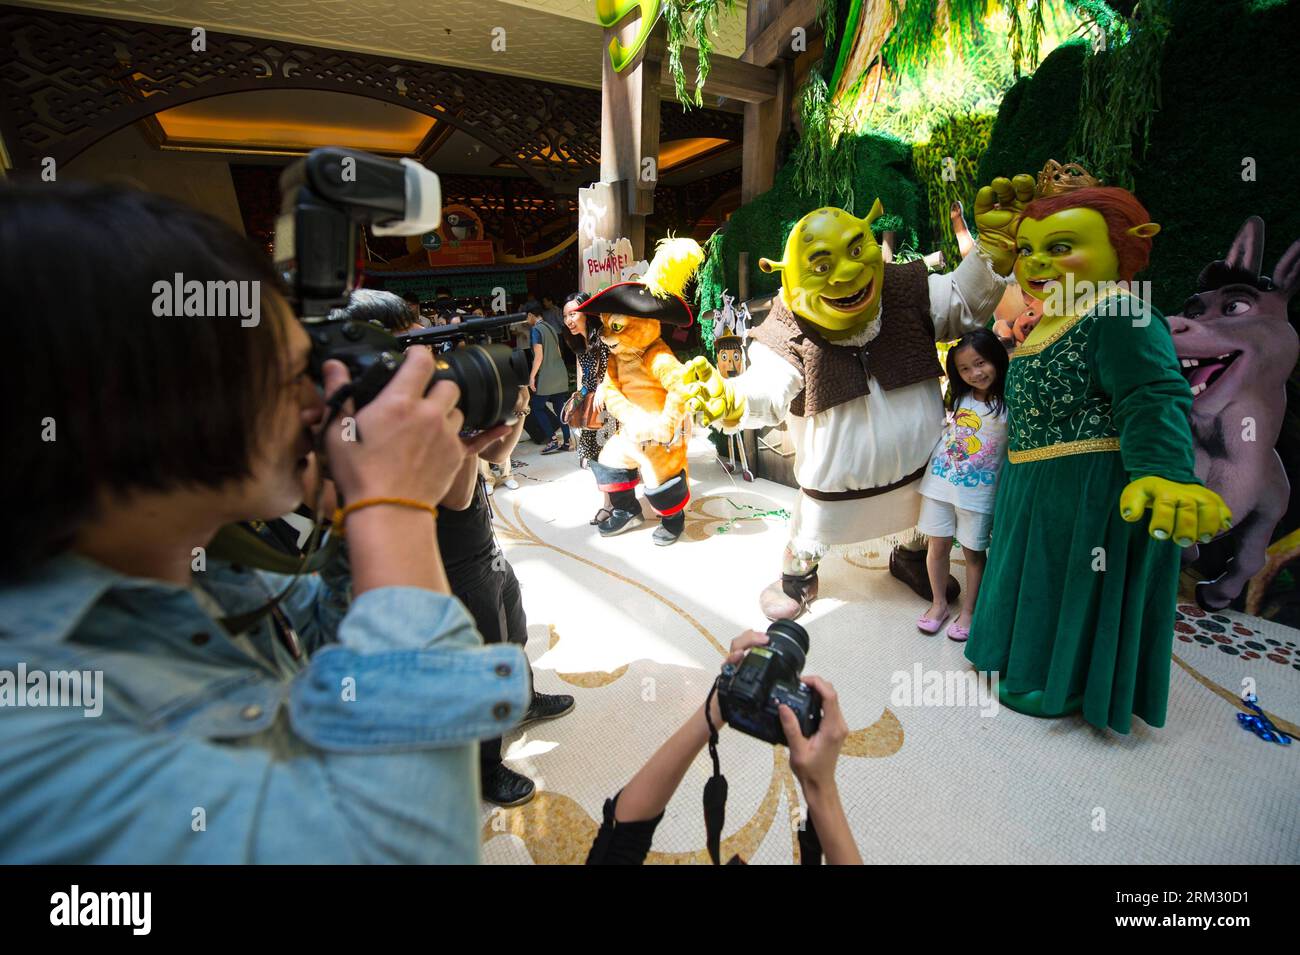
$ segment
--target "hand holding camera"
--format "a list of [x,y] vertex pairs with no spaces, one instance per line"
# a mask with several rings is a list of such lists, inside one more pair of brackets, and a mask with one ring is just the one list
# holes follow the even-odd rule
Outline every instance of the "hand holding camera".
[[717,697],[723,718],[735,728],[749,735],[773,744],[786,744],[788,734],[780,710],[782,706],[789,708],[802,737],[810,737],[816,732],[821,720],[821,700],[817,690],[809,683],[800,679],[809,645],[808,635],[802,626],[792,621],[781,620],[769,625],[765,645],[753,645],[738,662],[734,660],[735,653],[728,657],[717,680]]
[[837,693],[829,682],[819,677],[805,676],[802,681],[820,697],[822,709],[819,729],[810,737],[805,737],[800,730],[799,719],[791,708],[783,704],[778,711],[789,751],[791,769],[810,799],[813,792],[826,790],[835,785],[835,770],[838,757],[848,733],[848,728],[839,705]]
[[[425,393],[436,362],[428,350],[417,349],[408,354],[391,381],[370,404],[355,413],[350,402],[344,405],[344,415],[330,423],[325,437],[333,475],[346,501],[375,497],[399,497],[435,504],[445,495],[462,460],[500,439],[511,429],[506,425],[495,426],[464,440],[459,438],[465,419],[460,407],[460,390],[453,380],[439,380]],[[324,390],[328,396],[350,380],[344,363],[330,360],[324,365]],[[358,440],[363,430],[367,441]]]
[[[325,440],[331,473],[346,502],[378,497],[396,497],[436,504],[446,492],[466,451],[458,436],[465,418],[457,406],[460,390],[454,382],[440,380],[427,394],[423,393],[434,371],[434,358],[427,350],[417,349],[408,354],[391,381],[376,398],[357,412],[347,403],[343,413],[326,426]],[[331,395],[351,379],[344,363],[330,360],[324,364],[324,393]]]

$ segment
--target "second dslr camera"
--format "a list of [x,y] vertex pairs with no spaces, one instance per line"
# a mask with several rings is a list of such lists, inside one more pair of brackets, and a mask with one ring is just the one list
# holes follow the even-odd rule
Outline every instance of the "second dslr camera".
[[717,695],[722,716],[728,724],[746,734],[773,744],[786,744],[787,740],[779,715],[779,705],[784,704],[792,708],[804,737],[812,736],[819,728],[822,712],[821,698],[817,691],[800,680],[809,645],[808,633],[799,623],[784,620],[772,623],[767,630],[769,644],[751,648],[739,664],[725,664],[717,681]]

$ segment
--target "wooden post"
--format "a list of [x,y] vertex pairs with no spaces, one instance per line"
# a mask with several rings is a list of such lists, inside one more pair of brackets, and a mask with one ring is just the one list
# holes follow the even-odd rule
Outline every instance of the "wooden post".
[[778,76],[777,95],[761,104],[746,103],[744,108],[741,203],[747,203],[772,187],[776,171],[777,143],[787,124],[792,106],[793,93],[790,65],[783,61],[778,61],[771,66]]
[[[602,114],[601,181],[612,186],[612,226],[618,231],[605,237],[612,241],[622,236],[630,239],[636,258],[645,257],[645,218],[654,211],[654,191],[659,177],[660,87],[661,61],[656,51],[663,45],[646,43],[638,59],[621,73],[615,71],[608,52],[609,39],[617,37],[621,43],[630,44],[636,35],[640,23],[639,16],[604,31],[605,40],[600,52],[602,59]],[[665,28],[661,23],[655,29],[656,34],[662,33]]]
[[793,101],[793,88],[791,64],[795,51],[793,47],[793,28],[800,27],[806,31],[805,39],[815,30],[816,4],[810,0],[750,0],[747,7],[746,52],[742,59],[756,66],[772,68],[776,75],[776,91],[772,98],[760,103],[746,102],[744,109],[741,202],[747,203],[772,186],[775,174],[777,143],[789,120]]

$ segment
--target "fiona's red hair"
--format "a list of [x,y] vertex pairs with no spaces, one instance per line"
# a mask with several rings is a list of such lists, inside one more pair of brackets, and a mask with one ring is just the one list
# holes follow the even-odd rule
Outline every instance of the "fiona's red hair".
[[1039,220],[1067,209],[1080,207],[1093,209],[1103,216],[1107,224],[1110,242],[1117,254],[1119,279],[1128,282],[1148,266],[1152,239],[1127,234],[1128,229],[1150,222],[1149,213],[1130,191],[1118,187],[1100,186],[1080,189],[1054,196],[1035,199],[1024,210],[1021,217]]

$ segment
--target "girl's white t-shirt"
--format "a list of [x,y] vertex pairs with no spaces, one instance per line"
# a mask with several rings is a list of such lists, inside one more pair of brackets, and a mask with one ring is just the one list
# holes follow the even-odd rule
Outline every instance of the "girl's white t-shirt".
[[931,454],[929,466],[922,480],[920,491],[925,497],[949,503],[958,508],[981,513],[993,512],[997,480],[1006,456],[1007,418],[1005,409],[996,414],[990,405],[967,394],[960,399],[956,408],[947,415],[944,432]]

